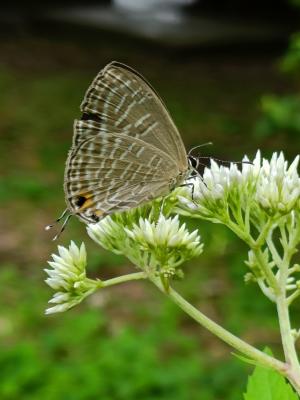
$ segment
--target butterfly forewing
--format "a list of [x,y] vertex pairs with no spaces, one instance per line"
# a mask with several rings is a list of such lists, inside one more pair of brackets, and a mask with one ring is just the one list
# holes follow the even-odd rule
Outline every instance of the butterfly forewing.
[[183,181],[187,173],[187,157],[181,137],[160,98],[146,81],[137,73],[128,67],[118,63],[111,63],[99,73],[89,88],[81,105],[82,119],[75,121],[73,144],[67,160],[64,186],[68,208],[86,222],[94,222],[103,216],[118,211],[127,210],[153,199],[167,194],[176,185]]
[[175,160],[179,167],[184,171],[187,167],[187,159],[185,149],[179,133],[166,108],[158,95],[142,76],[132,69],[127,66],[116,62],[107,65],[96,77],[87,92],[81,105],[81,109],[84,114],[93,114],[102,122],[102,126],[112,132],[117,129],[122,131],[124,134],[138,138],[159,148]]

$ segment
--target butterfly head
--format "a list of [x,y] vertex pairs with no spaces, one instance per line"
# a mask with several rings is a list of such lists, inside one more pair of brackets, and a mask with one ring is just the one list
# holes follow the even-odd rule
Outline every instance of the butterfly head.
[[200,162],[199,157],[191,156],[193,155],[188,155],[188,161],[189,169],[196,171],[197,171],[200,164]]

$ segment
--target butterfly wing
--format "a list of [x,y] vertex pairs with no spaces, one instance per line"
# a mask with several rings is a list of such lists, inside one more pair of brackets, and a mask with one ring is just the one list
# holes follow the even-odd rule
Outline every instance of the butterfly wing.
[[103,216],[118,211],[126,210],[137,206],[154,198],[167,194],[170,190],[170,182],[181,174],[175,160],[159,149],[140,139],[118,132],[112,133],[104,128],[102,124],[94,121],[80,121],[75,121],[75,135],[74,144],[68,156],[65,174],[65,194],[68,208],[86,222],[94,222]]
[[[110,132],[117,132],[142,140],[167,154],[175,160],[180,171],[186,171],[188,167],[186,152],[182,140],[178,131],[163,102],[155,91],[145,79],[138,73],[126,65],[116,62],[112,62],[105,67],[96,77],[87,91],[81,106],[81,110],[83,113],[83,119],[89,119],[98,121],[104,129]],[[80,142],[81,138],[77,136],[74,141]]]

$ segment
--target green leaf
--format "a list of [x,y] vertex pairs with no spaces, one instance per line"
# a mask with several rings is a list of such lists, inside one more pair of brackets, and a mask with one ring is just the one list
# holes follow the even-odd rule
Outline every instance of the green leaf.
[[247,391],[244,395],[244,400],[300,400],[296,394],[293,390],[291,386],[286,382],[285,378],[275,371],[259,366],[257,366],[254,371],[252,375],[248,378]]

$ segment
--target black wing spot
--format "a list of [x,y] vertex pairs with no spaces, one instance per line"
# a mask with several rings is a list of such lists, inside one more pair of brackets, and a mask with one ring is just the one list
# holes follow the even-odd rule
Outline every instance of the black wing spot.
[[86,197],[82,196],[78,196],[75,202],[76,206],[81,207],[86,201],[87,200]]
[[93,220],[93,221],[98,222],[99,222],[100,218],[95,214],[92,214],[91,217]]
[[104,119],[98,115],[97,115],[93,113],[83,113],[81,117],[82,122],[83,121],[86,121],[91,120],[95,122],[102,123],[104,122]]

